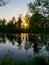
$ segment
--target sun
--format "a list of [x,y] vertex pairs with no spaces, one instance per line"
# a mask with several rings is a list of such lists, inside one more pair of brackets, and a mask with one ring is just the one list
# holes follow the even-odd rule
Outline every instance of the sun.
[[27,27],[28,26],[26,22],[24,23],[24,27]]
[[27,22],[22,22],[21,24],[21,28],[24,29],[24,30],[29,28],[29,23]]

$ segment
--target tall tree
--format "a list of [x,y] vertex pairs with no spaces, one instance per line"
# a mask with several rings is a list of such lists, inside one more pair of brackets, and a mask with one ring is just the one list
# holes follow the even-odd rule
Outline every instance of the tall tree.
[[18,28],[20,29],[21,27],[21,23],[22,21],[21,14],[18,18],[18,22],[17,20],[18,24]]
[[[31,19],[30,19],[30,27],[31,27],[31,31],[33,27],[36,28],[37,31],[37,27],[34,25],[34,23],[37,25],[38,24],[39,24],[39,22],[43,22],[43,23],[46,22],[46,26],[45,26],[47,28],[47,16],[49,15],[49,1],[48,0],[35,0],[35,2],[32,3],[31,1],[30,3],[28,4],[28,7],[29,7],[29,12],[31,12],[32,13]],[[41,20],[43,20],[41,21]],[[36,24],[36,23],[38,23]],[[45,20],[44,19],[45,19]],[[44,20],[44,21],[43,21]],[[43,24],[44,25],[44,24]],[[34,30],[35,30],[35,29]]]

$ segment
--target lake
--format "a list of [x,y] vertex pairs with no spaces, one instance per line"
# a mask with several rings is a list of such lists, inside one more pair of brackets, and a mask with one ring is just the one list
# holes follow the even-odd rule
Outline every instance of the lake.
[[46,34],[38,34],[32,33],[28,34],[30,33],[26,33],[12,34],[6,34],[0,33],[0,60],[4,58],[10,58],[8,57],[15,59],[13,60],[22,61],[27,61],[33,57],[36,56],[40,55],[44,56],[48,58],[49,56],[49,34],[44,35]]

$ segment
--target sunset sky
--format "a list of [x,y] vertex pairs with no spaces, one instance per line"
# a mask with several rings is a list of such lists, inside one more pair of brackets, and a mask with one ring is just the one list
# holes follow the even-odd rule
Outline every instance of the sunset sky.
[[12,1],[5,6],[1,7],[0,8],[0,19],[7,18],[5,19],[9,19],[13,17],[14,15],[16,17],[20,15],[21,14],[26,14],[28,11],[27,3],[31,2],[32,1],[33,2],[35,0],[10,0]]

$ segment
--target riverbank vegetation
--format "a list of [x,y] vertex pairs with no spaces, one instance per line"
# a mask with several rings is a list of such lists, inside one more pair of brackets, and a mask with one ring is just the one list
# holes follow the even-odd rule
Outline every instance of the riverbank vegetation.
[[[29,13],[27,13],[24,17],[24,19],[21,14],[18,18],[18,19],[17,21],[15,17],[14,17],[9,21],[7,23],[6,19],[1,20],[0,18],[0,34],[1,32],[4,33],[23,33],[21,32],[26,33],[24,32],[31,33],[49,33],[49,7],[48,9],[49,5],[49,1],[48,0],[44,1],[46,0],[42,1],[44,0],[34,0],[36,1],[32,3],[31,1],[29,4],[26,5],[28,5]],[[6,2],[2,1],[1,0],[1,5],[3,2],[3,4]],[[31,15],[28,14],[31,13]]]
[[7,23],[6,19],[0,20],[0,33],[27,33],[25,32],[30,33],[49,33],[49,20],[41,15],[41,14],[36,13],[32,16],[28,17],[26,17],[25,23],[23,19],[23,22],[21,17],[20,16],[16,22],[16,18],[15,17],[11,18],[13,19],[8,22]]
[[10,58],[2,59],[4,60],[0,61],[0,65],[49,65],[49,59],[44,58],[46,57],[41,56],[37,56],[31,59],[27,62],[18,62],[17,60],[17,62],[14,60]]
[[[0,19],[0,34],[4,33],[9,34],[10,33],[12,34],[12,33],[42,33],[43,34],[49,33],[49,3],[48,0],[35,0],[35,2],[34,3],[31,2],[28,4],[28,7],[29,7],[29,11],[31,13],[31,16],[29,14],[27,14],[24,16],[24,19],[22,18],[22,16],[20,16],[18,17],[18,20],[16,20],[16,18],[14,17],[12,19],[7,22],[7,20],[5,19],[2,20]],[[0,60],[0,65],[49,65],[49,58],[46,58],[42,56],[38,56],[31,59],[28,62],[17,62],[14,60],[10,58],[5,58],[6,59]],[[30,37],[30,40],[33,40],[33,43],[34,43],[34,51],[37,51],[38,50],[38,46],[37,45],[39,44],[37,42],[39,41],[37,40],[38,38],[36,38],[36,36],[34,35],[32,37]],[[10,38],[11,40],[13,40],[14,36],[13,36],[13,38],[12,38],[12,35],[7,35],[7,38]],[[40,42],[42,40],[43,43],[43,39],[46,38],[42,35],[41,40],[40,40],[40,37],[39,38],[40,41],[39,42],[42,43]],[[20,37],[18,35],[17,37],[20,43]],[[2,4],[3,3],[3,5],[5,5],[5,3],[0,0]],[[4,36],[2,36],[3,40],[5,42],[4,40]],[[47,48],[49,49],[49,47],[48,47],[49,45],[47,45]],[[44,43],[46,43],[44,39]],[[2,5],[0,4],[0,6]],[[1,35],[0,35],[1,38]],[[46,9],[46,10],[45,9]],[[33,38],[32,38],[33,37]],[[43,37],[44,37],[44,38]],[[48,43],[49,44],[49,43]]]

